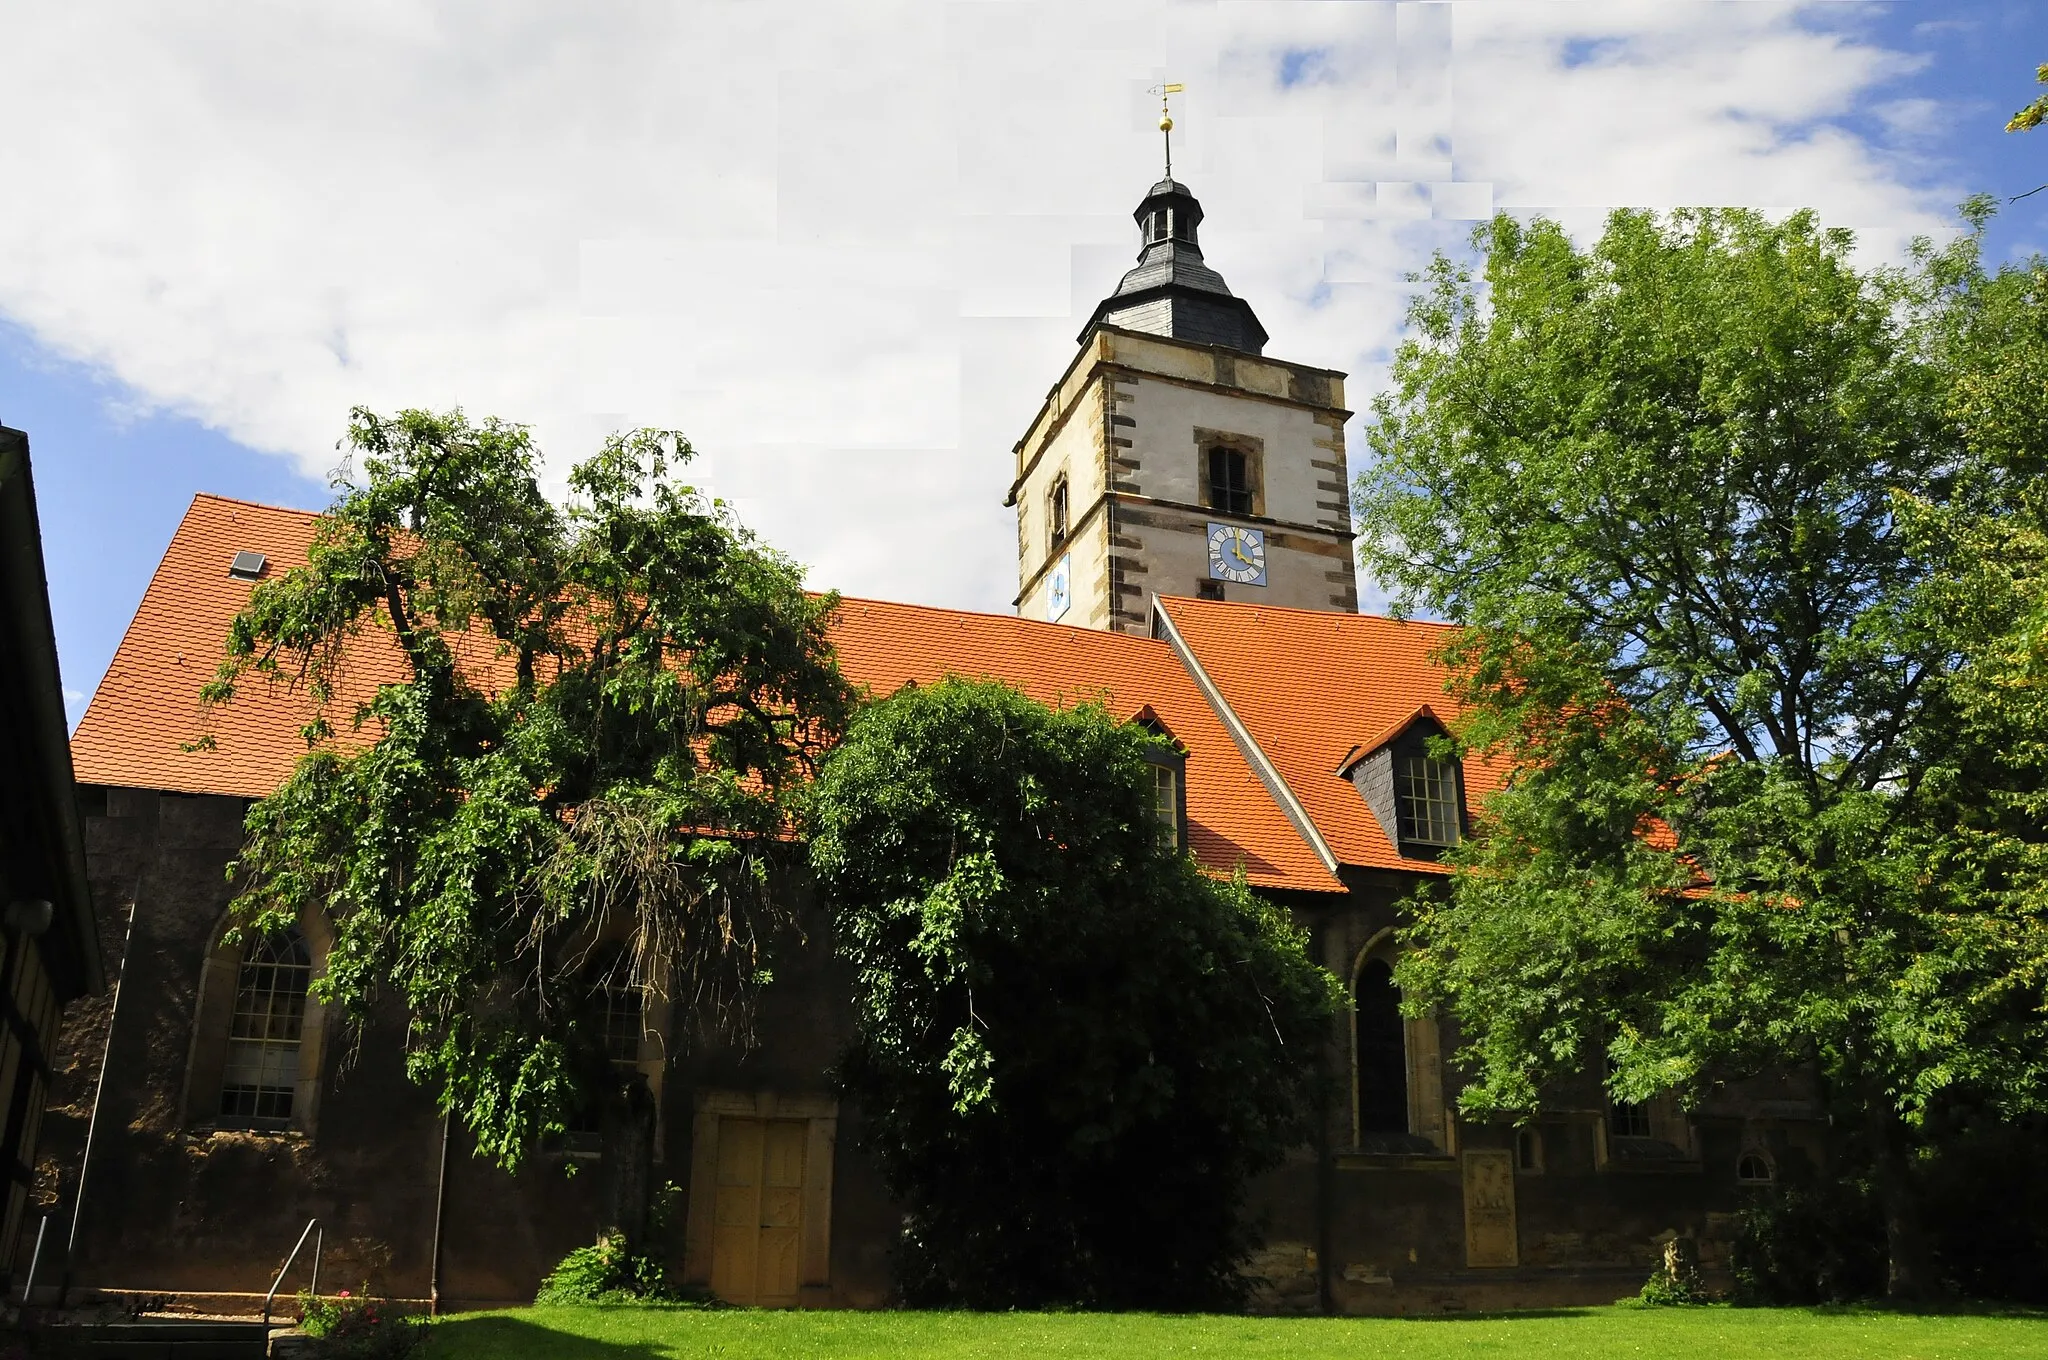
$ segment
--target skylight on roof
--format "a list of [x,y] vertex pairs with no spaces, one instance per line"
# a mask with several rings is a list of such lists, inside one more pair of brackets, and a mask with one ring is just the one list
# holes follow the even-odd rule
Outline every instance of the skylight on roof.
[[229,569],[229,575],[236,579],[254,581],[261,576],[267,564],[267,560],[264,554],[243,549],[235,554]]

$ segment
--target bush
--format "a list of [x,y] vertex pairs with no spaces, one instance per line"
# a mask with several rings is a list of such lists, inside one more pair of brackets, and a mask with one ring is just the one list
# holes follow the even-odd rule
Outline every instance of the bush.
[[595,1244],[571,1250],[544,1280],[534,1300],[538,1304],[615,1303],[662,1300],[670,1297],[662,1263],[649,1253],[631,1251],[623,1234],[613,1233],[599,1238]]
[[1667,1245],[1664,1262],[1646,1281],[1639,1294],[1640,1303],[1651,1306],[1696,1306],[1714,1301],[1713,1297],[1705,1288],[1697,1268],[1697,1262],[1690,1243],[1680,1240]]
[[670,1285],[663,1261],[670,1249],[684,1195],[680,1185],[665,1181],[650,1203],[645,1239],[635,1251],[622,1233],[613,1232],[600,1237],[593,1245],[572,1249],[543,1281],[534,1301],[539,1304],[630,1303],[655,1302],[678,1303],[701,1302],[701,1291],[681,1291]]
[[1239,1302],[1248,1284],[1238,1270],[1257,1238],[1241,1213],[1247,1182],[1305,1137],[1319,1058],[1342,989],[1306,956],[1306,938],[1284,911],[1235,882],[1214,882],[1160,830],[1150,760],[1171,756],[1161,740],[1091,704],[1054,711],[1003,685],[948,680],[900,693],[862,712],[818,779],[810,853],[833,914],[837,950],[854,966],[856,1036],[838,1071],[862,1114],[862,1139],[905,1215],[895,1263],[903,1300],[917,1306],[1203,1309]]
[[301,1308],[300,1329],[316,1341],[311,1353],[325,1360],[394,1360],[409,1353],[425,1339],[427,1321],[390,1308],[388,1303],[344,1290],[329,1300],[304,1291],[298,1296]]
[[1731,1261],[1737,1303],[1780,1306],[1844,1302],[1881,1296],[1886,1287],[1887,1255],[1882,1220],[1866,1184],[1845,1178],[1786,1185],[1761,1194],[1742,1214]]

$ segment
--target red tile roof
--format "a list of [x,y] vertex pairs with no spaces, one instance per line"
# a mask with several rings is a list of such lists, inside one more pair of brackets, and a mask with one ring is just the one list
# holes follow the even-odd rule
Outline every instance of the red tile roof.
[[1186,790],[1191,848],[1203,865],[1225,874],[1241,862],[1251,884],[1328,891],[1344,890],[1285,816],[1238,751],[1229,733],[1165,642],[1019,618],[848,598],[832,634],[845,675],[880,698],[910,682],[929,683],[946,675],[1004,680],[1041,702],[1057,704],[1099,699],[1119,718],[1134,719],[1146,707],[1188,752]]
[[[253,550],[268,557],[265,580],[305,560],[317,518],[314,514],[202,494],[195,498],[169,544],[120,645],[71,741],[76,777],[85,783],[256,798],[282,784],[306,746],[298,731],[315,713],[305,692],[256,680],[242,685],[234,702],[209,714],[200,707],[199,692],[222,660],[229,623],[247,603],[254,584],[228,575],[236,551]],[[385,634],[367,634],[350,648],[351,682],[333,711],[346,715],[359,695],[404,673],[395,645]],[[179,749],[211,731],[216,749],[189,752]],[[346,741],[347,723],[336,721]]]
[[[1446,873],[1438,863],[1401,856],[1353,784],[1339,773],[1350,757],[1382,744],[1425,707],[1446,725],[1455,725],[1461,707],[1444,690],[1445,672],[1430,657],[1449,638],[1450,626],[1373,616],[1175,598],[1159,602],[1174,629],[1281,778],[1339,864]],[[1469,757],[1464,763],[1467,798],[1475,806],[1500,787],[1501,770]]]
[[[240,549],[264,553],[272,575],[305,560],[317,516],[202,494],[189,507],[71,744],[80,782],[255,798],[280,785],[306,747],[298,731],[314,714],[305,693],[258,679],[243,683],[233,703],[204,713],[197,692],[219,663],[229,623],[247,601],[251,584],[228,576],[228,564]],[[1226,874],[1241,863],[1254,885],[1324,891],[1343,890],[1249,767],[1225,727],[1166,643],[1016,618],[857,599],[846,600],[831,633],[844,671],[854,683],[881,697],[913,680],[926,684],[947,674],[1004,680],[1045,703],[1103,700],[1120,718],[1148,708],[1187,750],[1187,795],[1191,848],[1206,868]],[[344,716],[376,685],[403,675],[402,663],[387,634],[365,633],[349,647],[347,680],[331,711]],[[189,752],[179,748],[210,731],[215,749]],[[353,740],[343,721],[335,721],[344,745]]]

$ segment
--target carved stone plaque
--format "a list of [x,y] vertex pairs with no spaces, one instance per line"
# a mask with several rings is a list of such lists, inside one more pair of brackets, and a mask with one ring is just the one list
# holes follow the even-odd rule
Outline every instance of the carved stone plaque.
[[1511,1152],[1503,1149],[1469,1149],[1461,1155],[1466,1235],[1466,1258],[1468,1267],[1511,1267],[1518,1264],[1514,1170]]

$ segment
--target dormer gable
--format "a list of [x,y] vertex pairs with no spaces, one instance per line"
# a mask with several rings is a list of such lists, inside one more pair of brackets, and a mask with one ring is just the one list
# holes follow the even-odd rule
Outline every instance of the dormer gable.
[[1336,772],[1354,785],[1391,843],[1403,858],[1434,860],[1464,836],[1468,821],[1461,761],[1431,757],[1427,746],[1431,738],[1450,736],[1446,726],[1426,703],[1371,741],[1353,746]]

